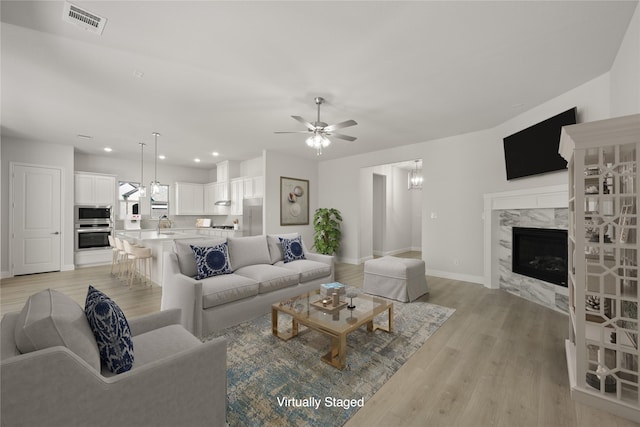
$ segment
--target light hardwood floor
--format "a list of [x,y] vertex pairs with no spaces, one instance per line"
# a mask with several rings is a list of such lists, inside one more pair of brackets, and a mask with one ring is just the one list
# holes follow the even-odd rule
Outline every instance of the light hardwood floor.
[[[480,285],[433,277],[427,277],[430,293],[425,299],[432,303],[457,309],[455,313],[365,405],[345,426],[349,427],[368,426],[577,426],[581,427],[640,426],[622,418],[575,403],[570,399],[564,345],[569,323],[566,316],[502,291],[487,289]],[[87,287],[90,283],[112,297],[129,318],[158,311],[160,306],[161,288],[156,286],[143,288],[139,283],[131,290],[110,275],[110,265],[65,272],[24,276],[1,280],[0,288],[0,313],[20,310],[30,294],[49,287],[62,291],[83,305]],[[363,282],[363,265],[336,264],[336,279],[346,284],[361,287]],[[418,251],[401,255],[419,259]]]

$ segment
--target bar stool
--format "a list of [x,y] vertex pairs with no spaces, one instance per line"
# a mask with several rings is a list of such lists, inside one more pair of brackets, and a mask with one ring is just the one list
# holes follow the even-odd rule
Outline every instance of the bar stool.
[[[151,268],[152,252],[151,248],[137,246],[133,245],[127,241],[123,240],[124,247],[126,252],[128,273],[129,288],[132,288],[136,273],[141,276],[143,275],[145,286],[147,282],[147,277],[149,277],[151,272]],[[144,267],[144,274],[142,271]]]
[[108,238],[109,244],[112,249],[112,258],[111,275],[114,275],[114,267],[118,264],[120,257],[119,251],[117,247],[116,248],[115,238],[109,234]]
[[124,245],[123,240],[117,237],[112,238],[115,242],[115,246],[117,250],[117,257],[116,262],[118,265],[118,277],[121,281],[123,278],[123,265],[128,274],[127,265],[128,267],[127,260],[127,256]]

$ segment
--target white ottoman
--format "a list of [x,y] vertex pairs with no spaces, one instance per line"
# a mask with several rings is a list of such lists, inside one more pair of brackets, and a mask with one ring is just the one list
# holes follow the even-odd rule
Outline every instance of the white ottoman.
[[402,258],[387,256],[366,261],[364,268],[364,290],[366,293],[392,299],[403,302],[409,302],[414,300],[427,293],[428,291],[425,274],[425,264],[423,260]]

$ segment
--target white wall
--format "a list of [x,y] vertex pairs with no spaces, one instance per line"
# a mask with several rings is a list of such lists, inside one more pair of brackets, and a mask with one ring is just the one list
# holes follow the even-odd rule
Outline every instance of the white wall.
[[636,5],[636,10],[628,27],[624,38],[610,71],[611,77],[611,116],[614,117],[628,115],[640,112],[640,5]]
[[[363,207],[369,204],[372,209],[361,209],[360,222],[371,225],[370,231],[362,230],[362,236],[372,235],[371,246],[368,245],[369,238],[361,239],[361,250],[360,257],[366,259],[370,258],[374,255],[391,255],[413,249],[412,234],[413,229],[412,221],[415,216],[414,208],[422,209],[413,203],[412,194],[416,191],[408,191],[407,186],[407,177],[408,171],[392,165],[383,165],[363,169],[365,179],[369,179],[369,185],[374,185],[371,200],[368,196],[369,192],[361,188],[361,199]],[[385,198],[376,206],[376,199],[381,196]],[[376,186],[376,179],[379,186],[384,185],[384,191]],[[385,209],[380,213],[378,209]],[[378,212],[378,215],[374,215],[374,211]]]
[[[483,194],[486,193],[567,183],[567,173],[563,171],[512,181],[506,181],[502,143],[504,137],[574,106],[578,107],[580,121],[590,121],[609,117],[609,77],[608,73],[530,110],[495,128],[346,158],[320,162],[319,167],[321,193],[320,202],[340,209],[345,219],[341,259],[346,262],[358,263],[366,258],[366,248],[370,241],[366,234],[370,228],[369,224],[360,224],[360,210],[370,209],[370,193],[365,186],[372,180],[361,168],[373,165],[422,158],[424,181],[422,193],[422,256],[426,263],[429,274],[483,283]],[[352,194],[359,194],[357,201]]]
[[[140,182],[140,158],[118,159],[115,162],[113,158],[106,156],[96,156],[77,153],[75,156],[75,171],[100,173],[116,175],[118,181],[125,181]],[[210,171],[205,169],[174,166],[164,164],[159,159],[158,163],[157,178],[161,183],[169,185],[173,187],[175,183],[179,181],[183,182],[206,183],[210,182]],[[147,186],[154,178],[155,174],[153,156],[150,155],[148,160],[144,164],[144,182]]]
[[[343,220],[341,249],[339,255],[341,261],[355,264],[359,263],[368,257],[372,246],[371,237],[371,229],[372,225],[361,212],[371,211],[372,189],[372,175],[368,168],[373,166],[423,158],[424,153],[423,144],[414,144],[390,149],[332,160],[322,161],[318,164],[319,184],[320,188],[319,199],[319,206],[337,208],[342,214]],[[361,142],[366,145],[366,140]]]
[[[318,194],[319,188],[317,167],[315,162],[291,156],[284,153],[272,151],[265,151],[263,156],[265,160],[264,166],[265,176],[264,219],[263,223],[266,234],[273,234],[297,232],[301,234],[306,245],[309,249],[313,244],[313,216],[317,207],[333,207],[318,204]],[[280,177],[304,179],[309,181],[309,225],[280,226]]]
[[412,206],[411,210],[412,214],[411,223],[411,250],[422,251],[422,245],[422,198],[423,192],[413,190],[411,193],[411,202]]
[[1,256],[0,263],[0,270],[3,277],[9,274],[9,166],[11,162],[57,167],[62,169],[62,201],[61,205],[62,213],[62,228],[61,232],[62,246],[61,262],[63,270],[74,269],[74,237],[73,212],[74,182],[73,147],[61,145],[41,143],[7,138],[3,138],[0,143],[1,161],[1,195],[0,252]]

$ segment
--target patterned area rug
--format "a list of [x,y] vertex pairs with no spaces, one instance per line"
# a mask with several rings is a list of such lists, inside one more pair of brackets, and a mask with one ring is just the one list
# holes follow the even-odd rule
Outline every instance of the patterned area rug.
[[[364,326],[348,335],[347,366],[342,372],[323,362],[320,357],[330,349],[331,339],[301,325],[299,336],[286,342],[272,335],[270,314],[258,318],[227,329],[212,336],[225,336],[228,340],[228,393],[227,418],[230,426],[341,426],[365,403],[456,310],[424,302],[417,301],[405,304],[394,301],[394,332],[390,334],[379,330],[369,334]],[[282,315],[278,322],[281,331],[291,324],[290,317]],[[386,311],[376,319],[386,325]]]

